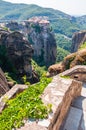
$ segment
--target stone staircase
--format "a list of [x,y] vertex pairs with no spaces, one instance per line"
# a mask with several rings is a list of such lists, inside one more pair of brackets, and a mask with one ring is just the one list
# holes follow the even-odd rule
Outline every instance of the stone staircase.
[[[82,83],[73,79],[67,79],[58,75],[54,77],[51,83],[47,86],[43,93],[41,97],[43,102],[46,104],[52,104],[52,114],[48,116],[49,117],[45,120],[41,121],[40,120],[31,122],[32,121],[28,120],[25,122],[25,126],[24,126],[16,130],[86,130],[86,85],[84,82],[82,88]],[[5,102],[2,102],[4,97],[8,97],[9,100],[12,96],[15,96],[16,92],[18,92],[22,91],[22,90],[27,88],[27,86],[23,85],[15,85],[11,90],[6,93],[0,100],[0,111],[2,111],[5,105]],[[48,124],[49,122],[49,126]]]
[[74,100],[72,104],[65,120],[63,124],[62,125],[60,130],[86,130],[86,83],[83,83],[82,92],[81,91],[81,96],[80,96]]

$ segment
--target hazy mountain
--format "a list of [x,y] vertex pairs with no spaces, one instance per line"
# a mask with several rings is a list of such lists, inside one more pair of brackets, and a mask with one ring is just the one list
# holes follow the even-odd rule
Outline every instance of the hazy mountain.
[[[71,16],[60,11],[50,8],[44,8],[33,4],[27,5],[29,4],[15,4],[8,2],[3,1],[1,0],[0,3],[0,20],[26,20],[28,18],[35,16],[46,16],[48,17],[55,32],[56,33],[58,33],[64,36],[68,41],[69,42],[69,37],[71,38],[73,33],[80,30],[85,30],[86,28],[86,16],[77,17]],[[62,37],[62,42],[60,39],[61,44],[63,44],[63,39]],[[68,38],[66,38],[67,36]],[[58,40],[58,37],[57,38]]]

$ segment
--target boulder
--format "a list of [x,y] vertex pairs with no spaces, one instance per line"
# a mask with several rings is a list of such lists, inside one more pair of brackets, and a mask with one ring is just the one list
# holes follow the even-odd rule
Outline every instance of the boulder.
[[46,75],[48,77],[50,77],[56,75],[64,71],[64,66],[63,68],[62,63],[57,64],[51,65],[48,69],[48,71]]
[[51,65],[48,69],[48,74],[46,75],[51,76],[53,76],[66,70],[72,68],[77,65],[86,65],[86,49],[81,49],[83,50],[78,50],[77,52],[70,54],[64,58],[64,60],[59,64]]

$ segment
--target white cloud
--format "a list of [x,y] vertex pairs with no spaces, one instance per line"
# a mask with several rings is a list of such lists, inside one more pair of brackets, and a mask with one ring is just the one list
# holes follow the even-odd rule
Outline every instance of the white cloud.
[[73,15],[86,15],[86,0],[4,0],[7,1],[14,3],[22,3],[35,4],[39,5],[43,7],[50,7],[55,9],[60,10],[66,13]]

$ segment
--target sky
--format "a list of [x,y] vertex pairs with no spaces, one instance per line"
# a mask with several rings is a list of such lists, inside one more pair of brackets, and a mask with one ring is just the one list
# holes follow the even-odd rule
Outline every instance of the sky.
[[34,4],[44,7],[53,8],[59,10],[68,14],[77,16],[86,15],[86,0],[3,0],[6,1],[14,3],[23,3],[30,4]]

